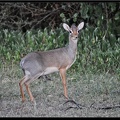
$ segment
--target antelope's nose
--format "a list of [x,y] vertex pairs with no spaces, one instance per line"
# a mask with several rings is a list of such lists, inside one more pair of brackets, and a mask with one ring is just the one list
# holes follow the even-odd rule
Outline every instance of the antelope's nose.
[[77,39],[78,37],[79,36],[74,37]]

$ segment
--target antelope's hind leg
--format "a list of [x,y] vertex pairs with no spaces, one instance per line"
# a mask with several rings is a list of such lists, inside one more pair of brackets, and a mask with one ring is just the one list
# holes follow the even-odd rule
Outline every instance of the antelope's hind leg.
[[29,96],[31,101],[33,102],[34,100],[34,98],[31,91],[29,86],[31,82],[32,82],[37,79],[42,75],[40,74],[36,74],[35,76],[30,78],[26,81],[25,81],[24,85],[25,84],[27,92]]
[[27,75],[25,76],[21,79],[19,84],[21,96],[22,98],[22,102],[26,101],[25,100],[25,97],[23,88],[23,84],[30,79],[29,78]]

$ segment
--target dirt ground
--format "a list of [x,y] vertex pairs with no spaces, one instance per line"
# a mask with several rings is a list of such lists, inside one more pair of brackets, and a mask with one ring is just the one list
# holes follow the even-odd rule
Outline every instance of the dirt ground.
[[4,70],[0,76],[1,81],[0,86],[0,117],[120,117],[120,83],[117,77],[116,76],[106,75],[80,75],[79,73],[75,75],[71,74],[67,74],[67,85],[69,98],[74,100],[80,106],[78,106],[72,102],[65,102],[67,101],[64,96],[63,93],[63,88],[62,83],[60,77],[58,73],[54,73],[49,76],[52,80],[48,80],[44,78],[41,78],[33,82],[30,86],[33,95],[35,99],[35,102],[31,102],[25,88],[24,88],[26,100],[23,104],[21,101],[21,99],[19,87],[19,82],[22,75],[20,71],[16,71],[12,69],[11,70],[6,72]]

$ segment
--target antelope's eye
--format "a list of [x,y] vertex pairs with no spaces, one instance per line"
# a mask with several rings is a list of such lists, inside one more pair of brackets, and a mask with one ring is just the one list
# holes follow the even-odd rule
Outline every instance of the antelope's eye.
[[77,32],[80,33],[80,30]]
[[72,33],[72,31],[69,31],[69,33]]

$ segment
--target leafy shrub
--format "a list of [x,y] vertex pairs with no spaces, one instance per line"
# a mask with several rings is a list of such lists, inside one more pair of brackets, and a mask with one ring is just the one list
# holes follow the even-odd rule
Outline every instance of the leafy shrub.
[[[79,37],[78,46],[77,60],[76,61],[72,67],[75,72],[77,68],[77,70],[82,72],[89,71],[95,72],[97,71],[101,72],[102,71],[108,71],[112,73],[117,72],[115,73],[119,73],[119,65],[120,57],[119,53],[120,53],[119,43],[120,39],[113,39],[115,43],[111,45],[108,39],[103,39],[102,36],[104,33],[104,31],[100,31],[100,30],[96,28],[87,27],[83,30],[82,30]],[[30,52],[35,51],[41,50],[44,51],[57,48],[62,47],[68,44],[68,33],[63,30],[63,29],[59,28],[55,30],[50,30],[49,32],[46,28],[42,31],[43,30],[33,31],[27,31],[25,35],[21,32],[17,31],[12,31],[4,30],[0,32],[0,37],[3,41],[0,45],[0,49],[1,55],[0,55],[2,62],[13,62],[18,64],[18,63],[22,57]]]

